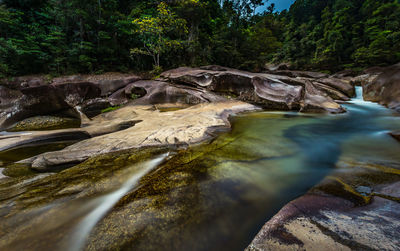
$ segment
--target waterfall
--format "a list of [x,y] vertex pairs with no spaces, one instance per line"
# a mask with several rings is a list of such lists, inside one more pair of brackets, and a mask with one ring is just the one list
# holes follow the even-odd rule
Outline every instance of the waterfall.
[[364,100],[363,95],[363,88],[361,86],[357,86],[355,87],[356,93],[356,98],[355,96],[354,100],[359,100],[363,101]]

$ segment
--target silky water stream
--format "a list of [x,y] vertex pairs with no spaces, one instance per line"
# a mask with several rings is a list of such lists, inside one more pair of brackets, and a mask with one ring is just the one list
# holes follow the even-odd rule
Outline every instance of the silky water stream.
[[164,148],[122,152],[99,157],[58,173],[50,174],[28,175],[12,178],[0,179],[0,250],[243,250],[251,241],[265,222],[290,201],[304,194],[334,170],[339,161],[351,161],[400,163],[400,144],[390,137],[387,132],[400,128],[400,117],[392,111],[376,104],[362,101],[361,88],[357,88],[358,96],[345,106],[348,112],[340,115],[323,115],[288,112],[258,112],[232,117],[232,131],[221,135],[211,142],[180,151]]

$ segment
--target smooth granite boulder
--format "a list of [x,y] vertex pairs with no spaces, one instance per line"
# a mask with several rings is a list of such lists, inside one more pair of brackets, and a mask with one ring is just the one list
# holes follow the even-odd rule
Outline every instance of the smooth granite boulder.
[[400,63],[395,65],[385,68],[378,76],[371,81],[363,83],[364,99],[370,101],[377,102],[388,107],[396,110],[400,112]]

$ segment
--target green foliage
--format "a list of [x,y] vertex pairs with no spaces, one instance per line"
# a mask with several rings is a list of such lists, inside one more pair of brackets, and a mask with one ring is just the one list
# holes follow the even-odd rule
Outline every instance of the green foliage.
[[182,66],[194,66],[215,64],[255,71],[261,70],[267,61],[288,62],[300,68],[312,68],[320,70],[339,70],[346,67],[365,67],[375,65],[388,65],[400,62],[400,0],[296,0],[290,10],[275,14],[273,5],[267,7],[265,13],[256,13],[256,8],[268,1],[254,0],[177,0],[173,1],[137,0],[89,0],[85,1],[71,0],[67,1],[53,0],[3,0],[0,6],[0,77],[40,73],[60,74],[134,70],[143,71],[153,70],[152,74],[156,76],[164,69]]
[[134,93],[130,95],[132,96],[130,98],[133,100],[140,98],[140,96]]
[[131,54],[139,54],[148,55],[153,58],[155,68],[160,68],[160,56],[171,51],[172,48],[181,48],[183,43],[181,40],[174,38],[174,36],[180,35],[179,33],[187,34],[186,20],[177,17],[168,7],[166,3],[162,2],[157,6],[157,15],[154,17],[150,16],[146,16],[136,19],[132,22],[136,27],[133,34],[139,34],[140,40],[142,41],[143,45],[142,49],[138,48],[131,49]]
[[396,63],[400,61],[400,1],[384,0],[331,0],[327,1],[311,0],[297,0],[285,17],[289,20],[286,26],[283,49],[277,55],[277,60],[293,62],[297,66],[308,68],[338,70],[348,67],[365,67],[375,65],[387,65]]
[[121,105],[117,106],[113,106],[106,108],[102,110],[101,109],[101,113],[105,113],[109,112],[114,111],[121,108],[123,106]]

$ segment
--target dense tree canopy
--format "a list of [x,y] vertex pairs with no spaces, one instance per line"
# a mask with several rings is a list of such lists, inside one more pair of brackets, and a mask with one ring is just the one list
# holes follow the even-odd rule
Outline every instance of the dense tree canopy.
[[277,59],[294,63],[298,67],[337,70],[342,68],[363,67],[374,65],[386,65],[400,62],[400,0],[297,0],[287,13],[282,13],[279,18],[284,19],[285,24],[283,49],[277,54]]
[[300,68],[336,70],[347,67],[351,68],[391,64],[400,61],[400,0],[297,0],[287,12],[275,13],[273,5],[268,7],[262,14],[255,10],[266,2],[259,0],[167,0],[163,1],[151,0],[146,1],[136,0],[4,0],[0,2],[0,76],[7,76],[40,73],[65,74],[79,72],[123,71],[134,70],[150,70],[155,66],[170,68],[185,65],[192,66],[208,64],[215,64],[251,70],[261,70],[266,62],[289,62]]

